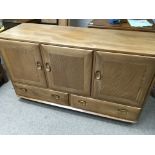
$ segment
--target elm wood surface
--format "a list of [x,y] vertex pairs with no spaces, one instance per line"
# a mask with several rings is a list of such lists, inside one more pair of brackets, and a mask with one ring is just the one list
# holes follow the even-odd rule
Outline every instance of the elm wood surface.
[[32,86],[24,85],[25,84],[14,83],[14,86],[17,94],[22,96],[34,98],[35,100],[35,98],[51,102],[56,102],[58,104],[69,105],[68,100],[68,93],[58,92],[60,91],[55,91],[48,89],[41,88]]
[[[136,109],[142,109],[149,92],[154,81],[155,69],[155,62],[153,40],[154,36],[150,33],[138,33],[138,37],[135,37],[135,34],[128,31],[117,32],[112,30],[104,31],[99,30],[84,28],[68,28],[55,26],[32,24],[23,24],[0,34],[0,49],[11,76],[12,81],[17,94],[22,97],[25,97],[34,100],[43,100],[68,105],[67,108],[72,108],[80,105],[75,102],[74,97],[79,98],[79,103],[83,105],[88,104],[86,111],[99,115],[113,118],[129,122],[136,122],[140,113],[134,110]],[[144,48],[130,45],[132,42],[135,45],[139,45],[142,43]],[[117,49],[126,49],[126,51],[121,51]],[[110,47],[115,51],[109,51]],[[116,112],[117,110],[117,116],[112,114]],[[59,102],[65,98],[65,101]],[[97,48],[102,47],[101,50]],[[81,107],[77,107],[78,108],[85,109]],[[120,43],[119,41],[125,41]],[[79,74],[82,75],[80,78]],[[79,80],[75,79],[78,77]],[[116,48],[114,49],[114,44]]]
[[[95,98],[107,100],[125,104],[133,106],[141,107],[144,102],[145,96],[145,95],[151,84],[153,80],[155,71],[155,59],[151,57],[139,56],[125,54],[121,54],[106,52],[96,51],[94,55],[94,65],[93,70],[94,76],[92,96]],[[97,75],[98,71],[100,75]],[[100,76],[100,79],[98,79],[98,76]]]
[[46,44],[50,44],[64,46],[77,47],[91,49],[109,50],[109,51],[121,53],[126,53],[142,55],[146,55],[155,56],[155,37],[154,33],[144,32],[139,32],[127,31],[117,30],[119,31],[105,29],[101,30],[102,29],[93,29],[73,27],[68,27],[49,25],[37,24],[25,23],[20,25],[19,25],[0,34],[0,38],[5,39],[17,40],[24,41],[42,43]]
[[[153,26],[149,27],[142,27],[144,28],[136,27],[138,28],[134,27],[130,26],[130,25],[127,20],[121,20],[123,21],[119,24],[109,24],[108,19],[95,19],[91,21],[88,25],[89,28],[93,28],[108,29],[123,30],[137,31],[150,32],[155,32],[155,23],[151,20],[147,20],[152,23],[153,23]],[[154,98],[155,96],[155,89],[153,89],[152,90],[151,94]],[[153,88],[155,87],[155,84],[154,86]]]
[[142,28],[138,27],[134,27],[130,26],[130,25],[127,20],[124,19],[120,24],[110,24],[108,21],[108,19],[95,19],[91,21],[88,25],[89,28],[93,28],[108,29],[123,30],[137,31],[148,32],[155,32],[155,25],[152,20],[147,20],[153,24],[153,26],[149,27],[144,27]]
[[138,120],[141,110],[141,108],[132,107],[119,104],[118,104],[111,102],[104,101],[98,100],[91,98],[80,96],[75,95],[71,95],[70,100],[70,102],[71,106],[76,108],[85,110],[102,114],[109,115],[113,117],[114,117],[127,120],[133,121]]
[[90,95],[91,78],[92,58],[92,52],[91,50],[87,50],[75,48],[62,47],[47,45],[41,45],[42,56],[43,56],[44,67],[46,71],[46,75],[48,80],[49,88],[57,90],[65,91],[67,92],[81,94],[86,95]]
[[1,51],[3,55],[3,58],[9,71],[11,77],[14,82],[18,82],[30,84],[44,87],[48,87],[46,85],[46,81],[44,75],[43,66],[41,57],[38,44],[32,43],[15,41],[1,40],[0,43]]
[[[37,102],[45,104],[54,106],[58,107],[72,110],[85,113],[94,115],[102,117],[106,117],[107,118],[116,120],[130,123],[136,123],[138,119],[139,115],[141,113],[141,109],[139,108],[134,109],[135,113],[134,111],[135,116],[137,119],[133,120],[127,120],[125,116],[125,118],[122,118],[118,117],[118,113],[117,116],[111,116],[109,113],[107,114],[96,112],[90,111],[87,109],[88,110],[84,110],[84,108],[81,109],[80,107],[76,107],[65,105],[55,103],[46,101],[44,100],[28,97],[21,95],[17,94],[17,96],[23,99],[24,99]],[[121,109],[120,109],[116,111],[119,111],[124,114],[124,110],[123,112],[124,109],[123,108],[121,112]],[[130,109],[132,113],[133,113],[132,109],[135,107],[131,107]],[[92,99],[93,103],[96,103],[96,100],[93,101]],[[108,103],[107,104],[110,102],[105,102],[101,101],[104,103]],[[111,108],[113,109],[113,107],[111,104]],[[131,114],[130,112],[131,117],[134,118]],[[137,112],[137,116],[136,114]]]

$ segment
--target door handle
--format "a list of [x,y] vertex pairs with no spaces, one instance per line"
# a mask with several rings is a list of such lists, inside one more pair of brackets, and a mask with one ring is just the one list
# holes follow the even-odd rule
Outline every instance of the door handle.
[[45,64],[46,68],[46,71],[49,72],[51,71],[51,67],[50,67],[49,63],[47,63]]
[[38,60],[37,64],[37,68],[38,70],[42,70],[42,66],[40,62]]
[[95,74],[95,79],[100,80],[101,78],[101,72],[100,71],[96,71]]

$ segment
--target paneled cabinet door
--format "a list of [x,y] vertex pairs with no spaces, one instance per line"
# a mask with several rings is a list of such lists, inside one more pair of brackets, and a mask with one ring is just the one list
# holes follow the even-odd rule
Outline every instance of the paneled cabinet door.
[[72,48],[55,46],[49,45],[41,45],[41,49],[44,62],[44,68],[45,68],[48,81],[49,87],[55,90],[59,90],[84,95],[90,95],[91,76],[92,64],[92,51],[88,50]]
[[155,59],[151,57],[123,54],[118,53],[102,52],[98,51],[94,54],[93,81],[93,87],[92,96],[95,98],[102,99],[115,102],[133,106],[141,107],[147,93],[148,89],[150,86],[153,80],[155,71]]
[[2,51],[3,57],[7,65],[7,67],[11,76],[12,80],[15,82],[23,83],[32,85],[45,87],[47,86],[43,69],[42,61],[39,49],[38,44],[15,41],[0,40],[0,50]]

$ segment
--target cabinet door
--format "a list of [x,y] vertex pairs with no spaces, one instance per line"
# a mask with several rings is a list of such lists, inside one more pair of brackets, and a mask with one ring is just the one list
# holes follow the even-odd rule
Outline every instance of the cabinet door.
[[95,98],[108,100],[111,101],[129,105],[136,106],[140,107],[142,104],[146,96],[148,90],[154,77],[155,69],[155,59],[151,57],[140,56],[124,54],[96,51],[94,57],[94,76],[92,96]]
[[15,82],[23,83],[33,85],[39,86],[46,87],[45,75],[44,74],[41,57],[38,45],[33,43],[29,43],[23,42],[14,41],[0,40],[0,48],[2,52],[3,56],[12,79]]
[[49,45],[41,45],[43,59],[44,61],[44,66],[45,68],[48,81],[49,87],[56,90],[60,90],[68,92],[86,95],[90,95],[91,76],[92,60],[92,51],[88,50],[72,48],[55,46]]

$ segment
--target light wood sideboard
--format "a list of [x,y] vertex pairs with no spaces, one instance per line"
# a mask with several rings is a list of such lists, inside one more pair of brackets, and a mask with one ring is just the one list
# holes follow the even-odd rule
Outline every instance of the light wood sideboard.
[[140,32],[122,31],[81,28],[45,25],[25,23],[8,30],[0,34],[0,50],[10,75],[16,93],[19,97],[56,106],[70,109],[119,120],[129,122],[136,122],[145,104],[147,97],[154,82],[155,70],[155,37],[154,33]]

